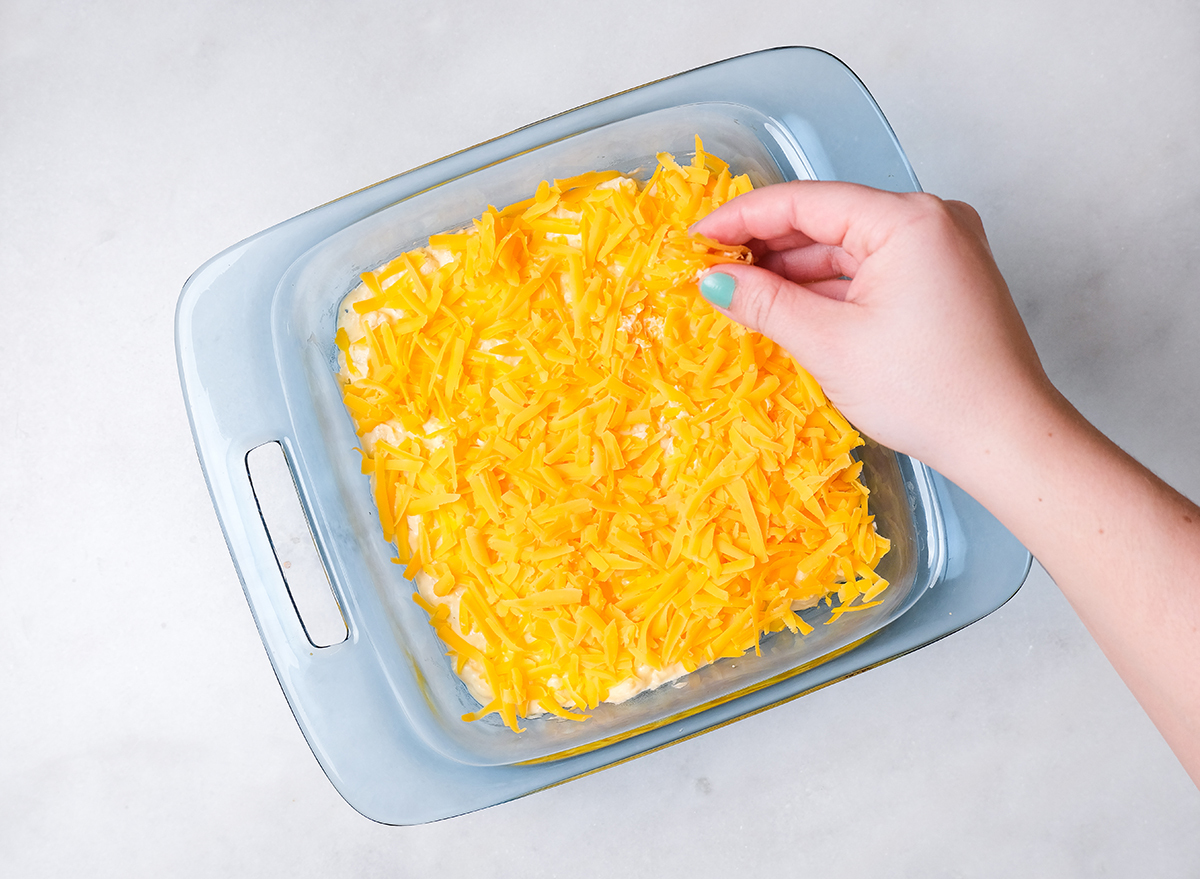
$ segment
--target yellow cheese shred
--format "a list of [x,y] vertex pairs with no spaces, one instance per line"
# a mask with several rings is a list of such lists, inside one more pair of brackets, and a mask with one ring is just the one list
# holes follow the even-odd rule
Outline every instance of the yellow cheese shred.
[[432,236],[428,243],[367,274],[337,335],[345,404],[356,424],[384,535],[395,543],[407,576],[425,584],[414,598],[426,611],[460,674],[471,671],[482,706],[467,721],[495,712],[516,731],[521,717],[544,712],[579,720],[628,682],[678,674],[758,647],[761,636],[781,630],[812,631],[795,611],[826,600],[837,615],[871,606],[888,584],[873,571],[890,544],[875,529],[852,450],[863,442],[807,373],[776,345],[697,302],[696,277],[711,265],[750,260],[749,251],[689,235],[690,225],[751,186],[697,140],[695,157],[686,167],[665,153],[644,185],[611,170],[540,183],[533,198],[498,210],[490,207],[465,230]]

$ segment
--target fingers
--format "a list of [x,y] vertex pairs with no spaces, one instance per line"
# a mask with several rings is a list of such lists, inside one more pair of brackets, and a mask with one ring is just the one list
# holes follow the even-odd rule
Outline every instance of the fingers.
[[990,255],[991,250],[982,221],[977,211],[970,205],[964,202],[952,200],[943,201],[945,207],[961,226],[973,233],[984,246]]
[[810,328],[817,327],[828,329],[831,321],[837,321],[837,307],[847,307],[832,300],[840,297],[830,285],[850,282],[825,281],[818,284],[822,289],[815,291],[795,283],[765,268],[742,265],[725,265],[706,274],[700,284],[700,291],[710,303],[747,328],[764,334],[796,356],[806,348]]
[[842,249],[822,244],[812,244],[802,248],[778,251],[768,250],[761,254],[756,254],[755,264],[795,282],[811,287],[815,283],[856,275],[859,264]]
[[834,182],[798,181],[771,186],[750,192],[722,206],[693,226],[692,231],[727,244],[743,244],[753,241],[765,242],[771,250],[802,248],[813,243],[843,248],[857,261],[865,259],[886,241],[890,234],[909,220],[914,212],[926,209],[923,204],[936,198],[922,194],[886,192],[848,183]]

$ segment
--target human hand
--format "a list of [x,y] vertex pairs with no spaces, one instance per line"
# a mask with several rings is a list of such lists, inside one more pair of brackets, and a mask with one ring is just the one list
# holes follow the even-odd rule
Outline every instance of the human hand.
[[701,291],[728,316],[784,346],[821,384],[831,401],[864,433],[883,444],[919,458],[951,476],[975,465],[991,440],[1018,419],[1036,418],[1037,406],[1062,400],[1048,381],[988,245],[980,219],[969,205],[919,193],[895,194],[846,183],[798,182],[765,187],[731,201],[695,225],[692,232],[729,244],[748,244],[756,257],[756,266],[722,265],[703,278]]
[[[893,194],[842,183],[798,182],[764,188],[732,200],[694,226],[693,231],[726,244],[750,244],[758,265],[725,264],[706,273],[700,290],[727,315],[783,345],[823,386],[827,395],[860,430],[885,445],[924,460],[976,497],[1032,551],[1062,590],[1194,779],[1200,785],[1200,690],[1193,670],[1200,666],[1200,509],[1148,472],[1091,426],[1050,384],[992,256],[978,216],[969,206],[921,194]],[[1148,560],[1172,576],[1146,576]]]

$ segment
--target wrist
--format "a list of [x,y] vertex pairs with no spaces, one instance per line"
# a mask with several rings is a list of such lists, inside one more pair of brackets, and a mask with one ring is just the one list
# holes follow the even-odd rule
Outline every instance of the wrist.
[[1070,503],[1075,485],[1088,479],[1087,468],[1096,466],[1095,456],[1118,451],[1048,381],[1034,392],[1027,388],[1010,387],[1007,393],[990,399],[986,414],[963,426],[952,445],[922,459],[981,502],[1038,556],[1036,537],[1042,526],[1031,522],[1046,505]]

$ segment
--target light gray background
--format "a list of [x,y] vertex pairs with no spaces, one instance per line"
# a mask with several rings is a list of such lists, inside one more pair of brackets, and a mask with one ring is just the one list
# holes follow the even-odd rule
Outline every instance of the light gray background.
[[[921,652],[734,726],[511,804],[427,827],[374,826],[341,801],[306,748],[263,652],[208,499],[183,408],[173,355],[173,309],[183,281],[207,258],[248,235],[342,194],[553,113],[707,62],[773,45],[818,45],[845,60],[873,91],[928,190],[976,204],[1052,378],[1075,403],[1128,450],[1194,498],[1200,496],[1200,6],[1193,2],[926,2],[620,3],[59,3],[1,0],[0,22],[0,736],[0,871],[12,876],[732,876],[1200,876],[1200,794],[1040,568],[1011,603],[984,621]],[[1172,575],[1146,559],[1147,576]]]

